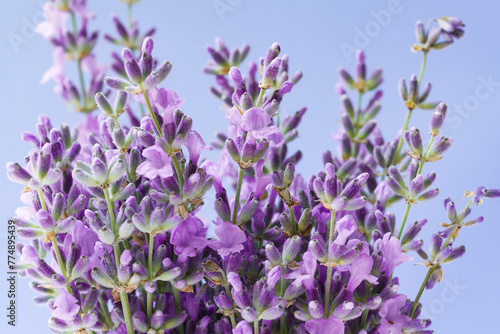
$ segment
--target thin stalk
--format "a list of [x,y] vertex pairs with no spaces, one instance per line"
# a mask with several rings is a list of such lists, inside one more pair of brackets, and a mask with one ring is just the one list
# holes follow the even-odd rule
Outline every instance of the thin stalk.
[[[153,277],[152,278],[153,274],[152,270],[153,264],[152,265],[153,259],[153,254],[154,236],[150,233],[149,239],[149,243],[148,248],[149,246],[148,255],[148,275],[149,281],[152,281]],[[153,300],[152,299],[152,293],[147,292],[147,313],[148,319],[151,319],[152,313]]]
[[259,320],[255,320],[253,324],[254,324],[254,334],[259,334]]
[[[176,315],[181,313],[181,309],[180,296],[179,290],[174,287],[172,287],[172,292],[174,297],[174,301],[175,313]],[[184,334],[184,329],[183,324],[182,324],[177,327],[177,329],[179,334]]]
[[368,313],[369,313],[369,309],[365,309],[362,314],[361,320],[361,324],[360,328],[363,329],[365,329],[367,321]]
[[184,184],[184,180],[183,173],[178,160],[175,154],[172,154],[171,156],[172,162],[173,160],[174,167],[180,183],[180,188],[181,190]]
[[262,100],[265,90],[261,88],[259,94],[256,105],[256,107],[260,107]]
[[432,274],[435,269],[436,268],[433,267],[429,268],[428,272],[422,284],[414,302],[413,301],[412,309],[410,315],[410,317],[413,317],[414,313],[419,301],[422,294],[424,290],[426,285]]
[[[134,334],[133,324],[132,324],[130,307],[127,293],[120,291],[120,300],[122,305],[127,331],[128,334]],[[105,198],[107,204],[109,217],[112,228],[116,240],[117,235],[116,222],[114,214],[114,205],[110,198],[109,193],[109,189],[103,189],[103,191]],[[119,268],[121,251],[120,248],[119,243],[115,242],[113,245],[114,256],[115,258],[116,268]]]
[[44,211],[47,211],[46,203],[45,202],[43,192],[41,188],[39,190],[38,188],[38,193],[41,204]]
[[401,240],[401,236],[406,222],[408,217],[411,206],[411,204],[407,204],[407,205],[403,220],[398,234],[398,240]]
[[133,325],[131,318],[131,312],[127,293],[120,291],[120,298],[123,310],[124,318],[126,325],[127,330],[127,334],[134,334],[134,330]]
[[103,189],[103,191],[107,205],[108,211],[109,216],[111,225],[112,226],[112,230],[116,237],[117,232],[116,229],[116,223],[114,215],[114,207],[113,203],[110,198],[109,194],[108,189]]
[[[54,235],[52,239],[52,244],[54,247],[54,251],[56,255],[56,259],[59,266],[62,274],[65,279],[66,284],[65,282],[67,292],[71,294],[71,289],[69,284],[69,280],[67,274],[65,264],[62,259],[62,258],[56,239],[56,235]],[[47,207],[44,198],[43,192],[41,188],[39,190],[38,188],[38,193],[41,204],[44,211],[47,211]]]
[[399,155],[403,144],[403,134],[406,130],[408,126],[411,117],[412,111],[412,109],[408,109],[408,111],[403,128],[403,130],[399,139],[398,144],[396,150],[395,156],[397,160],[395,161],[400,161],[400,157],[401,158]]
[[65,264],[62,259],[62,258],[56,239],[55,234],[52,240],[52,244],[54,247],[54,251],[56,255],[57,262],[59,265],[62,274],[65,279],[65,287],[67,292],[71,294],[71,289],[68,275],[66,269]]
[[[427,52],[424,51],[424,54],[421,66],[418,82],[418,87],[420,87],[420,85],[426,65],[427,56]],[[404,124],[402,134],[407,129],[409,121],[411,117],[412,109],[408,109],[407,117]],[[401,134],[396,151],[396,159],[399,159],[399,154],[402,147],[403,140],[403,136]]]
[[420,175],[422,171],[423,166],[429,150],[433,141],[434,141],[435,136],[431,136],[431,138],[425,151],[422,157],[418,171],[417,175]]
[[[325,291],[324,312],[324,318],[328,318],[329,313],[330,299],[330,292],[332,276],[333,269],[332,267],[328,267],[327,272],[327,276],[325,284]],[[330,248],[333,241],[334,230],[335,224],[335,211],[331,211],[331,216],[329,232],[329,238],[328,249]]]
[[242,183],[244,173],[244,169],[240,168],[238,178],[237,187],[236,192],[234,205],[233,212],[232,223],[235,224],[236,224],[237,220],[238,208],[240,199],[240,195],[241,191]]
[[421,67],[418,81],[419,87],[423,76],[423,74],[425,69],[427,56],[427,52],[425,50],[423,53],[423,60],[421,66]]
[[298,230],[296,221],[293,209],[293,207],[288,207],[290,217],[292,225],[292,233],[295,235],[297,235]]
[[[228,284],[227,278],[224,271],[221,268],[220,272],[223,278],[224,284],[225,289],[227,297],[233,302],[233,309],[234,307],[234,302],[232,298],[231,292],[229,286],[229,282]],[[233,330],[236,326],[236,320],[233,312],[230,316],[231,323]]]
[[159,135],[162,136],[162,132],[161,127],[156,117],[156,115],[153,110],[149,99],[147,90],[144,90],[143,92],[143,96],[146,102],[146,104],[148,108],[151,119],[152,119],[156,129]]
[[[81,64],[81,58],[79,57],[77,61],[77,65],[79,77],[80,84],[82,93],[83,105],[84,110],[86,110],[87,106],[87,102],[86,93],[83,75]],[[75,12],[71,12],[71,16],[73,32],[76,38],[78,32],[77,31],[77,26],[76,17],[74,13]]]
[[129,27],[131,28],[133,24],[133,16],[132,9],[133,5],[129,3],[128,6],[128,15]]
[[106,304],[103,299],[100,293],[98,295],[99,301],[104,317],[106,321],[106,325],[107,325],[109,329],[112,329],[113,323],[108,309]]
[[[283,334],[287,333],[287,332],[286,311],[287,310],[285,310],[280,318],[280,333]],[[280,296],[284,298],[285,292],[285,280],[283,276],[284,275],[286,271],[286,267],[283,267],[281,271],[280,286]]]

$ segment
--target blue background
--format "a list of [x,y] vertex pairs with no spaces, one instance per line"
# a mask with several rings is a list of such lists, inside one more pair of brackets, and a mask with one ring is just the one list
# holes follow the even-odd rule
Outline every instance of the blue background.
[[[283,53],[290,54],[290,71],[303,70],[304,78],[284,100],[283,113],[291,113],[306,105],[308,112],[299,128],[299,141],[304,157],[297,170],[306,176],[322,168],[321,153],[327,149],[337,151],[331,135],[339,128],[338,97],[334,92],[338,67],[344,66],[354,71],[354,56],[341,51],[341,46],[361,47],[366,52],[369,73],[378,66],[384,68],[383,107],[378,119],[386,138],[392,138],[403,124],[406,110],[397,93],[397,81],[419,71],[422,55],[409,52],[414,39],[414,22],[450,15],[462,18],[466,24],[465,36],[449,48],[430,53],[423,81],[434,84],[429,100],[444,100],[449,106],[449,118],[454,120],[445,124],[442,133],[456,139],[443,160],[425,166],[424,172],[436,171],[440,196],[434,201],[417,205],[410,211],[410,221],[427,216],[429,222],[421,236],[428,243],[429,237],[446,218],[442,204],[445,196],[451,196],[460,208],[467,202],[461,199],[465,190],[472,190],[477,186],[500,187],[500,156],[498,131],[500,123],[500,84],[485,86],[484,81],[500,82],[498,22],[500,3],[493,1],[345,1],[341,2],[317,1],[160,1],[146,0],[134,7],[134,17],[139,19],[142,31],[157,26],[154,56],[173,63],[173,70],[163,85],[173,89],[186,101],[182,109],[195,119],[194,126],[209,143],[215,130],[227,128],[219,103],[207,90],[214,78],[200,72],[207,59],[205,48],[219,35],[230,48],[248,42],[252,47],[248,59],[258,59],[274,41],[279,42]],[[5,268],[7,222],[19,205],[20,185],[8,182],[4,165],[10,161],[22,162],[31,147],[20,139],[22,131],[34,131],[38,114],[47,113],[56,127],[63,122],[73,125],[82,120],[82,116],[68,111],[60,98],[53,93],[53,83],[39,85],[39,79],[52,62],[52,48],[44,38],[33,33],[32,24],[40,21],[42,1],[12,1],[0,0],[0,95],[2,103],[0,180],[1,184],[0,240],[1,268]],[[459,333],[498,332],[498,282],[500,250],[498,246],[500,207],[498,201],[491,200],[474,210],[472,216],[483,215],[486,221],[481,225],[461,230],[456,244],[466,244],[467,252],[462,259],[444,267],[444,280],[431,291],[425,291],[422,299],[433,322],[432,328],[438,333]],[[18,316],[16,329],[6,326],[7,288],[3,269],[0,273],[0,327],[4,333],[47,332],[48,310],[32,305],[33,292],[28,288],[28,280],[18,280],[17,297]],[[89,8],[99,15],[89,28],[115,34],[108,15],[116,13],[126,20],[126,7],[117,1],[90,1]],[[400,292],[414,298],[426,272],[424,267],[407,263],[397,270],[401,285]],[[430,111],[416,110],[410,124],[427,133]],[[110,62],[109,52],[114,47],[100,39],[96,50],[99,62]],[[16,34],[24,41],[16,47],[8,40]],[[227,4],[226,11],[218,13],[214,6],[217,2]],[[375,17],[382,12],[391,14],[379,22]],[[393,211],[401,218],[403,207],[394,206]],[[73,63],[66,66],[70,75],[76,74]],[[363,41],[359,34],[367,34]]]

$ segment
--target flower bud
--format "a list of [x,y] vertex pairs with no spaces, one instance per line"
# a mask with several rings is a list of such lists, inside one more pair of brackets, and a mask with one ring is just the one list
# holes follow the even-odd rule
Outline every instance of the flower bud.
[[273,264],[276,265],[281,265],[282,257],[279,251],[274,244],[275,243],[270,242],[266,244],[265,249],[267,259]]
[[434,188],[424,193],[417,198],[417,201],[424,201],[431,200],[438,196],[439,194],[439,190],[438,188]]
[[447,109],[447,105],[443,103],[440,103],[437,107],[432,116],[431,117],[430,123],[431,135],[435,137],[439,134],[439,131],[444,122],[444,121],[446,114]]
[[282,259],[282,263],[285,264],[285,265],[294,260],[300,249],[301,241],[299,236],[294,236],[294,237],[287,239],[283,247]]
[[101,92],[100,92],[95,95],[95,101],[98,107],[108,116],[112,116],[114,115],[114,111],[105,95]]
[[115,283],[112,278],[103,272],[100,268],[96,267],[92,269],[91,274],[92,277],[98,284],[110,289],[115,287]]

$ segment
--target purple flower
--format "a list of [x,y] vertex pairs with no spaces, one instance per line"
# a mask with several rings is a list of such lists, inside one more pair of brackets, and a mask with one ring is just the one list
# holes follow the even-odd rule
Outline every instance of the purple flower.
[[354,291],[359,285],[363,280],[367,280],[369,282],[373,284],[377,284],[377,278],[370,274],[373,265],[373,261],[370,255],[365,254],[361,254],[352,262],[349,281],[347,287],[349,291]]
[[381,317],[380,324],[378,328],[380,334],[398,333],[402,333],[402,330],[405,329],[412,319],[408,316],[400,313],[401,308],[405,305],[407,299],[405,295],[397,295],[392,298],[384,303],[380,309],[379,314]]
[[173,175],[173,170],[171,164],[171,159],[163,149],[163,148],[158,145],[154,145],[145,149],[142,154],[147,160],[141,163],[137,169],[137,173],[145,176],[149,178],[149,179],[153,179],[159,176],[163,178],[166,178]]
[[283,276],[287,279],[294,279],[293,283],[297,287],[303,284],[306,289],[310,290],[314,288],[315,277],[317,265],[317,261],[311,252],[307,251],[302,256],[303,260],[299,269]]
[[242,320],[236,326],[233,331],[233,334],[253,334],[254,332],[252,328],[246,321]]
[[380,272],[385,271],[385,275],[390,275],[393,271],[395,267],[405,262],[413,260],[413,258],[407,255],[401,253],[401,246],[399,240],[392,236],[390,232],[387,232],[383,238],[379,239],[375,242],[374,249],[374,253],[381,252],[383,256],[383,264],[380,268]]
[[65,25],[69,17],[69,13],[61,10],[57,9],[53,2],[49,1],[43,5],[43,13],[46,20],[41,22],[36,26],[35,31],[40,34],[45,38],[50,39],[55,36],[60,37],[66,32]]
[[332,315],[327,319],[322,318],[318,319],[313,319],[306,322],[305,326],[308,332],[312,334],[343,334],[345,329],[343,321]]
[[174,246],[174,251],[179,257],[179,261],[183,262],[187,260],[187,258],[196,256],[196,250],[201,251],[207,246],[208,240],[204,236],[207,230],[200,219],[195,217],[189,216],[186,220],[176,227],[172,233],[170,241]]
[[204,141],[198,132],[192,130],[187,136],[183,143],[186,147],[188,150],[189,154],[189,158],[192,162],[196,164],[198,162],[199,158],[200,155],[203,150],[212,150],[213,148],[209,146],[206,146]]
[[215,229],[215,233],[219,238],[221,240],[211,240],[208,245],[211,248],[218,251],[219,255],[226,256],[232,253],[239,252],[244,249],[243,243],[247,240],[245,233],[236,225],[229,222],[221,222]]
[[[151,102],[157,109],[163,113],[163,118],[165,122],[174,122],[174,112],[183,104],[184,100],[179,98],[178,94],[174,91],[170,89],[166,88],[154,88],[149,91],[151,100]],[[139,94],[140,95],[136,95],[136,98],[145,104],[143,96]]]
[[52,312],[53,316],[62,320],[69,322],[73,321],[73,320],[80,310],[80,306],[77,304],[78,300],[70,294],[64,289],[60,289],[59,296],[55,299],[54,304],[55,309]]
[[40,83],[43,84],[47,82],[52,79],[57,82],[61,82],[64,78],[64,68],[65,60],[66,56],[63,47],[55,47],[53,53],[53,64],[44,74],[42,78]]

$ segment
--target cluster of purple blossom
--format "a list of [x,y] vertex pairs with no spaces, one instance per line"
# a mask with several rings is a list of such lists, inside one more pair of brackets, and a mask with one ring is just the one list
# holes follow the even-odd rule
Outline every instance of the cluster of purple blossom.
[[[342,68],[339,73],[343,82],[335,87],[341,101],[341,128],[336,135],[341,147],[338,157],[328,151],[323,155],[324,169],[306,179],[294,171],[302,152],[289,153],[287,144],[298,137],[297,128],[307,108],[280,118],[280,103],[302,76],[300,71],[289,77],[289,59],[275,42],[257,63],[251,62],[246,76],[238,68],[249,52],[248,45],[230,51],[219,38],[208,51],[212,59],[203,70],[216,76],[216,86],[210,89],[222,102],[230,125],[227,134],[219,133],[210,147],[193,128],[193,119],[179,109],[183,102],[173,90],[159,87],[173,67],[167,62],[159,63],[153,59],[153,29],[140,38],[135,20],[127,26],[113,16],[120,37],[107,36],[106,40],[125,47],[121,57],[114,53],[113,69],[120,77],[104,77],[105,67],[97,65],[91,52],[98,34],[87,36],[86,25],[91,16],[84,1],[50,1],[46,4],[47,20],[38,29],[55,44],[54,65],[44,77],[55,79],[60,96],[86,113],[98,107],[103,113],[96,117],[89,114],[84,122],[72,130],[67,126],[53,127],[47,117],[41,116],[35,134],[24,134],[24,139],[35,146],[26,159],[25,167],[13,162],[7,165],[9,179],[27,186],[20,199],[26,206],[19,208],[14,219],[19,236],[29,241],[17,244],[20,254],[19,273],[30,278],[34,289],[40,293],[34,302],[47,305],[53,314],[48,326],[55,333],[212,333],[262,334],[269,333],[429,333],[430,320],[420,319],[420,296],[425,288],[429,289],[442,279],[444,264],[462,257],[466,247],[453,245],[461,228],[483,222],[483,217],[469,218],[472,203],[479,205],[483,198],[500,197],[500,190],[481,187],[465,194],[471,199],[459,213],[449,197],[443,202],[450,222],[432,236],[428,253],[423,250],[423,240],[417,238],[427,219],[420,219],[404,227],[412,204],[436,198],[435,173],[422,174],[423,164],[439,160],[454,140],[439,135],[446,113],[446,104],[426,102],[431,86],[420,88],[427,52],[447,46],[463,34],[463,22],[451,16],[432,21],[432,30],[417,22],[417,38],[420,44],[412,48],[425,54],[420,77],[412,76],[407,87],[403,79],[398,88],[409,113],[402,132],[389,142],[383,138],[375,118],[380,109],[382,72],[379,68],[367,78],[364,52],[358,52],[355,77]],[[429,271],[415,300],[397,292],[400,281],[394,274],[398,266],[413,259],[406,253],[417,253]],[[434,109],[430,123],[430,139],[425,150],[419,129],[407,129],[413,109]],[[93,77],[88,89],[78,90],[63,73],[65,60],[73,60]],[[208,192],[215,192],[213,222],[202,221],[199,213]],[[398,200],[406,201],[406,210],[401,219],[387,209]],[[64,27],[68,16],[81,18],[81,29],[67,32]],[[219,162],[200,158],[203,150],[220,149]],[[103,82],[116,94],[114,103],[110,103],[111,92],[101,92]],[[148,114],[138,119],[132,109],[144,109]],[[348,94],[358,94],[358,104],[355,108]],[[373,94],[365,107],[361,106],[364,94]],[[126,110],[129,120],[120,117]],[[131,7],[136,1],[125,1]],[[401,151],[406,142],[407,153]]]

